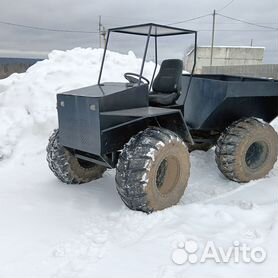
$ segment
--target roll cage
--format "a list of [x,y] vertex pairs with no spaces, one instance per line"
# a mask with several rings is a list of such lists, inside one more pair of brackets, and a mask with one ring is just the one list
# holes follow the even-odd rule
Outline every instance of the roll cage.
[[153,83],[158,63],[157,59],[157,55],[158,37],[172,36],[194,34],[194,57],[193,66],[190,74],[190,78],[187,89],[186,96],[187,97],[191,82],[194,71],[195,70],[197,53],[197,31],[185,29],[169,26],[152,23],[145,23],[147,24],[133,25],[127,26],[108,29],[107,38],[102,59],[99,75],[98,81],[98,85],[101,85],[101,78],[105,60],[110,35],[112,32],[142,36],[146,36],[146,40],[145,47],[140,72],[138,82],[138,86],[141,82],[142,76],[148,50],[150,38],[154,36],[155,63],[155,67],[150,84],[150,89]]

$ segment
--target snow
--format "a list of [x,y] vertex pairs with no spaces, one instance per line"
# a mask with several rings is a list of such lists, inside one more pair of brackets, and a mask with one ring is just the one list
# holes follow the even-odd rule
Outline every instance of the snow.
[[[103,51],[102,49],[86,49],[76,48],[69,51],[54,51],[49,54],[49,59],[37,63],[28,69],[26,73],[22,74],[14,74],[8,78],[0,81],[0,117],[1,121],[0,138],[0,157],[9,157],[22,134],[28,127],[32,127],[38,130],[50,130],[57,125],[56,106],[56,94],[60,92],[91,85],[97,83],[98,74]],[[125,81],[123,74],[126,72],[139,72],[143,60],[137,59],[134,53],[130,52],[126,55],[110,52],[108,50],[103,73],[102,81]],[[154,62],[147,62],[144,69],[144,75],[151,80],[154,66]]]
[[[77,48],[69,51],[54,51],[49,55],[49,59],[36,64],[23,74],[15,74],[8,78],[0,81],[0,158],[0,175],[1,179],[0,194],[0,277],[43,277],[67,278],[90,277],[162,277],[272,277],[277,276],[278,216],[278,163],[265,179],[242,185],[225,179],[217,168],[214,159],[214,149],[207,152],[196,151],[191,154],[191,174],[188,187],[180,203],[168,209],[148,215],[127,209],[119,198],[115,189],[114,170],[108,170],[102,179],[82,185],[66,185],[57,180],[48,168],[45,157],[45,149],[50,133],[57,126],[55,94],[62,91],[96,83],[102,50]],[[234,263],[224,264],[212,262],[176,265],[170,257],[180,244],[187,240],[193,240],[198,243],[199,252],[209,240],[222,247],[230,247],[235,240],[246,243],[252,247],[260,246],[265,249],[268,256],[266,261],[261,264]],[[138,72],[141,61],[131,52],[126,55],[109,52],[103,80],[123,81],[123,73],[128,70]],[[144,75],[150,78],[154,63],[147,63]],[[278,132],[278,119],[272,123]]]

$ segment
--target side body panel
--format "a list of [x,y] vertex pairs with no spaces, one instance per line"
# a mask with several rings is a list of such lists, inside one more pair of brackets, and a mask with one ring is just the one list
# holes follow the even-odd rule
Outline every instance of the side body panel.
[[[184,116],[191,129],[200,130],[222,130],[233,122],[241,118],[248,117],[255,117],[263,119],[267,122],[271,122],[278,114],[278,81],[274,80],[254,78],[218,75],[194,75],[191,84],[189,92],[184,105]],[[189,76],[184,74],[183,79],[183,90],[187,87]],[[183,103],[185,96],[185,91],[177,102]]]
[[101,118],[101,113],[109,111],[118,110],[129,108],[148,107],[148,90],[146,85],[138,86],[130,88],[126,87],[126,84],[110,83],[104,86],[99,86],[97,85],[79,89],[57,95],[57,106],[59,122],[59,134],[61,144],[69,148],[99,155],[102,153],[102,145],[101,138],[102,130],[111,125],[115,125],[119,119],[110,118],[105,120]]

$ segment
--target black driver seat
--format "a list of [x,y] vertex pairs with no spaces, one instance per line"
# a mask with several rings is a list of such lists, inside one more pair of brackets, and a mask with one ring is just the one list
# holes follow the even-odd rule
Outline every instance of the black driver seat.
[[169,105],[174,104],[180,95],[181,87],[181,79],[183,66],[183,62],[178,59],[169,59],[163,61],[160,68],[159,72],[155,79],[153,83],[153,90],[154,91],[150,92],[149,99],[151,105]]

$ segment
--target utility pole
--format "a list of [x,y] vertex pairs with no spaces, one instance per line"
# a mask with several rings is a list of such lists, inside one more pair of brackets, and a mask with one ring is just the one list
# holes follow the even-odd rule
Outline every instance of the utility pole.
[[252,48],[253,46],[253,39],[251,39],[251,44],[250,44]]
[[210,62],[210,66],[212,66],[213,60],[213,53],[214,47],[215,31],[215,22],[216,12],[214,9],[213,14],[213,21],[212,32],[211,47]]
[[99,36],[99,46],[101,49],[101,44],[102,36],[101,38],[102,34],[101,27],[102,27],[101,18],[101,16],[99,16],[99,22],[98,26]]
[[106,44],[106,33],[107,33],[105,28],[102,24],[102,28],[101,35],[103,37],[104,47]]
[[102,23],[101,18],[101,16],[99,16],[98,30],[99,32],[99,47],[102,48],[102,40],[103,38],[104,45],[105,47],[106,41],[106,33],[107,33],[105,28]]

